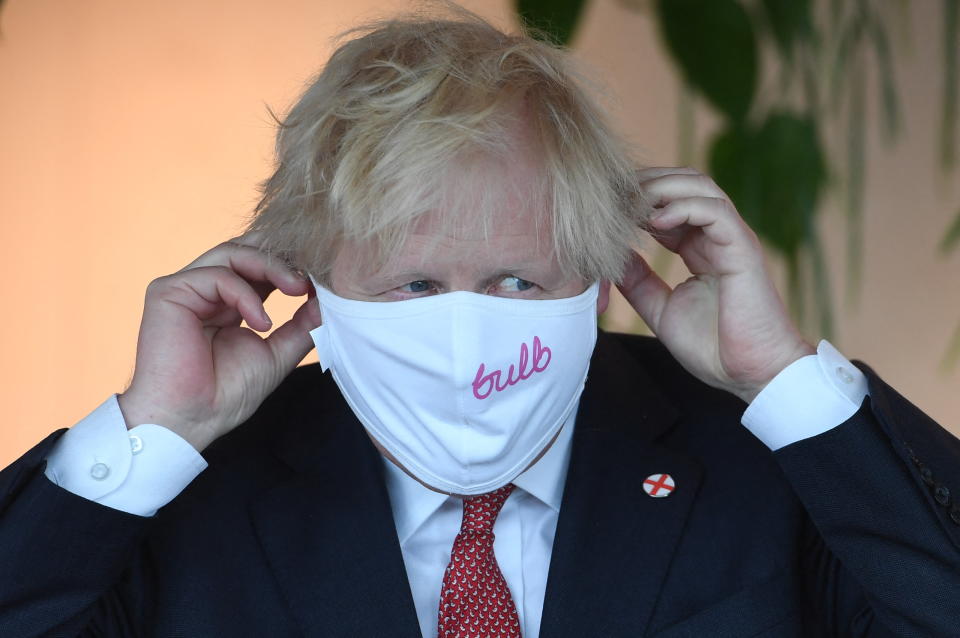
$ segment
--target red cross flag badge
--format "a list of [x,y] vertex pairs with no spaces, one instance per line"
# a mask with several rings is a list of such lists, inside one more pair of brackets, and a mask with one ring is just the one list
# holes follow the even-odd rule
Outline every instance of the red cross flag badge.
[[675,490],[676,486],[672,477],[669,474],[659,473],[648,476],[643,483],[643,488],[648,495],[655,498],[661,498],[669,496]]

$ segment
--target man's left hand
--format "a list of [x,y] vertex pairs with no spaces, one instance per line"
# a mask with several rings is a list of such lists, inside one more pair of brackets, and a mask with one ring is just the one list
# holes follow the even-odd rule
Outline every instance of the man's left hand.
[[672,289],[635,253],[618,288],[642,318],[684,368],[709,385],[732,392],[748,403],[783,369],[801,357],[816,352],[791,321],[765,267],[763,252],[755,233],[746,225],[725,193],[708,177],[690,168],[652,168],[640,170],[642,188],[655,209],[650,221],[651,233],[660,244],[681,257],[692,276]]

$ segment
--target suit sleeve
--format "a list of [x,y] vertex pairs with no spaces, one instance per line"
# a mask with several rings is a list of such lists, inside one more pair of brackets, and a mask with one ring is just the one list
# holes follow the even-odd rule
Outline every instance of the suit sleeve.
[[138,577],[131,567],[141,541],[153,520],[114,509],[80,497],[52,483],[44,474],[45,459],[65,429],[50,436],[0,473],[0,587],[0,636],[66,636],[85,635],[118,636],[135,635],[136,605],[130,596],[117,593],[123,590],[142,596],[149,595],[139,586],[120,588],[119,581]]
[[[960,503],[960,441],[888,386],[870,368],[858,363],[868,379],[869,395],[856,412],[840,426],[779,448],[775,455],[813,522],[803,562],[807,586],[822,615],[839,635],[880,636],[960,636]],[[867,604],[858,609],[854,604],[866,595]]]

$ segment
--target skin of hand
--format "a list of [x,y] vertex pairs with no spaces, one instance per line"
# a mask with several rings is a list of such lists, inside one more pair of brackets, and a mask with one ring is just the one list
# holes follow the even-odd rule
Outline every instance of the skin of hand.
[[[177,273],[153,281],[148,287],[138,343],[136,370],[129,389],[118,398],[128,428],[147,422],[167,427],[200,450],[247,419],[314,346],[308,331],[321,324],[319,305],[312,294],[290,320],[264,339],[253,331],[267,331],[271,325],[261,303],[275,288],[292,297],[312,293],[309,281],[277,261],[270,262],[258,249],[258,237],[251,233],[215,247]],[[379,264],[374,240],[343,240],[331,263],[330,285],[335,294],[356,300],[389,302],[457,290],[510,297],[537,299],[570,297],[583,291],[588,283],[561,268],[542,220],[544,213],[527,195],[541,162],[536,144],[520,143],[510,164],[492,157],[463,164],[450,183],[470,197],[483,197],[486,183],[500,184],[498,213],[489,230],[467,219],[449,228],[442,213],[424,215],[414,226],[402,249],[387,264]],[[609,286],[603,286],[598,301],[598,312],[606,308]],[[526,130],[518,123],[516,140],[529,140]],[[486,176],[475,182],[465,177]]]
[[679,363],[701,381],[734,394],[749,403],[778,373],[802,356],[816,353],[812,345],[804,340],[787,313],[767,271],[759,240],[739,215],[731,201],[710,178],[690,168],[652,168],[640,170],[642,188],[654,208],[649,231],[660,244],[680,256],[692,276],[672,289],[635,253],[618,288]]
[[[260,253],[254,235],[245,235],[215,247],[178,272],[155,280],[148,286],[138,343],[135,375],[119,401],[128,428],[147,422],[166,426],[200,450],[247,419],[313,347],[309,331],[322,323],[309,281],[289,267]],[[658,240],[683,258],[694,277],[672,290],[635,254],[619,289],[682,365],[703,381],[749,401],[784,367],[813,350],[793,326],[766,272],[759,242],[712,180],[689,169],[647,169],[642,171],[643,187],[658,212],[650,224]],[[331,283],[338,294],[355,299],[386,302],[459,289],[532,299],[567,297],[580,293],[588,283],[564,273],[536,221],[541,211],[526,210],[508,194],[494,233],[475,236],[471,233],[444,236],[440,219],[424,218],[395,262],[368,273],[367,246],[353,246],[335,256]],[[255,332],[271,328],[262,301],[276,289],[290,296],[310,295],[290,320],[264,339]],[[502,179],[526,180],[523,169],[532,159],[516,162]],[[606,309],[609,286],[604,282],[598,302],[598,313]]]
[[246,420],[313,347],[309,331],[320,324],[319,308],[310,295],[293,317],[264,339],[254,331],[268,331],[272,325],[262,303],[277,288],[285,295],[300,296],[312,293],[312,286],[303,276],[276,260],[270,260],[256,248],[258,238],[249,234],[214,247],[178,272],[152,281],[147,288],[137,348],[136,369],[129,388],[117,398],[128,428],[144,423],[156,423],[175,432],[200,451],[217,438]]

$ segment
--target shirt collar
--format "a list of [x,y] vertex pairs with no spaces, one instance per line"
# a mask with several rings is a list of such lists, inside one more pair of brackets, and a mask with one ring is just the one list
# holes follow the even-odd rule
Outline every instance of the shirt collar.
[[[399,540],[401,546],[449,499],[453,497],[428,489],[384,457],[386,483]],[[513,484],[531,495],[555,511],[559,512],[563,490],[570,459],[572,434],[578,409],[574,408],[550,449],[532,466],[514,480]]]
[[558,434],[554,443],[537,462],[514,480],[513,484],[527,492],[555,511],[559,513],[570,458],[572,437],[577,412],[575,408]]

